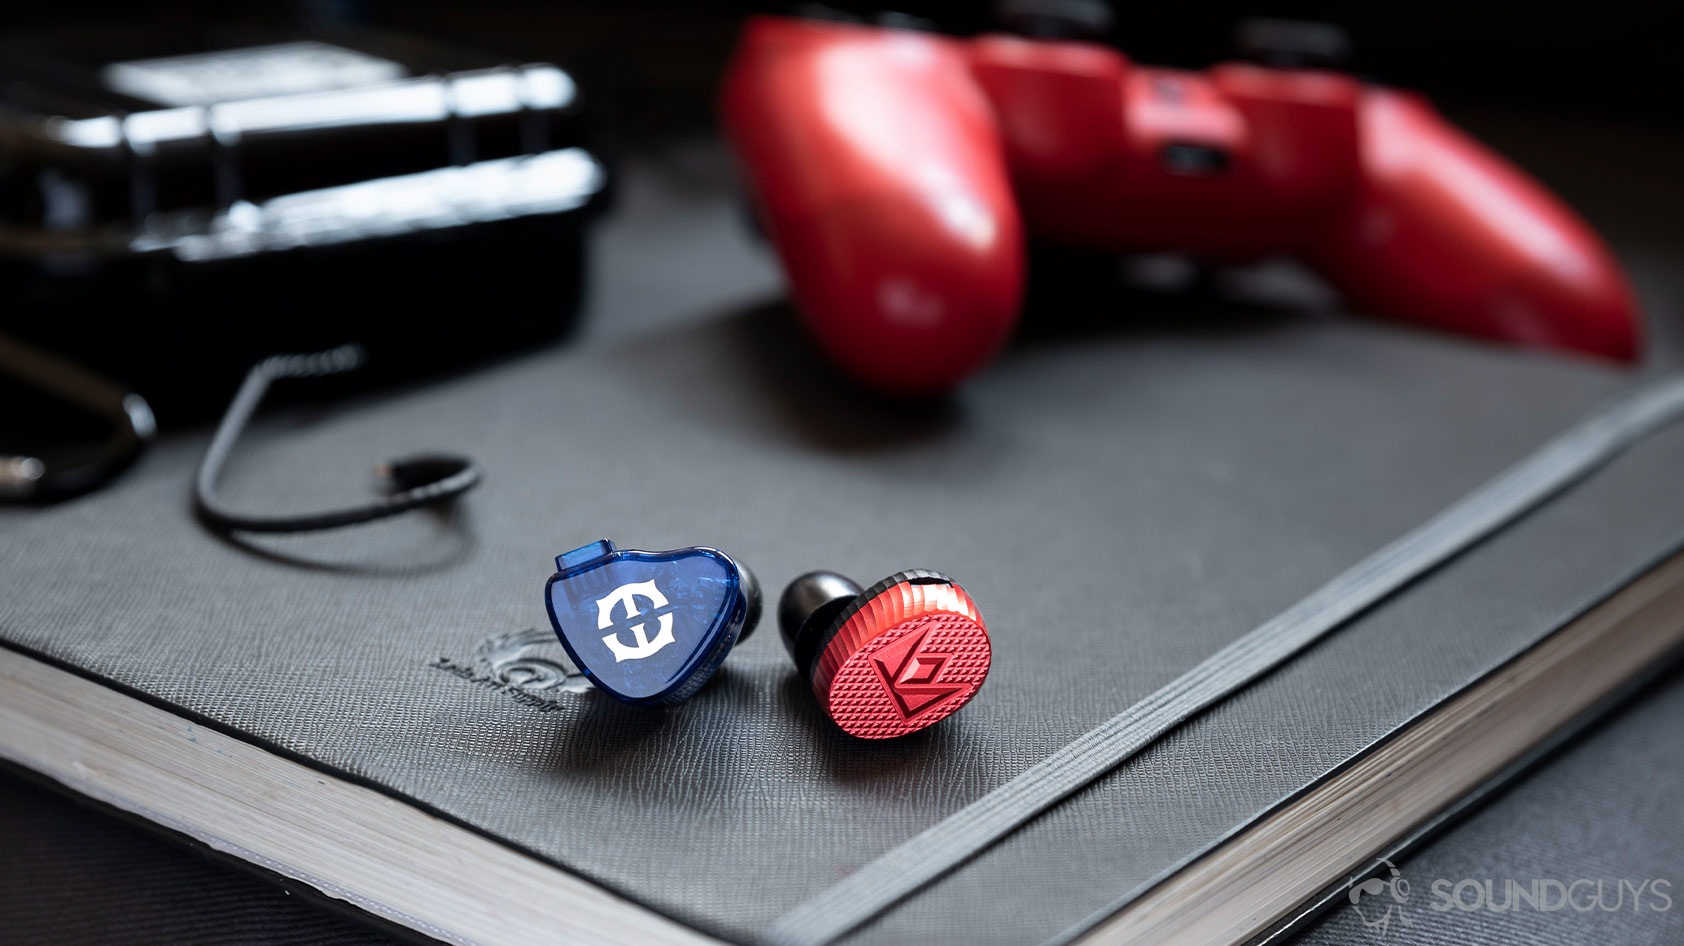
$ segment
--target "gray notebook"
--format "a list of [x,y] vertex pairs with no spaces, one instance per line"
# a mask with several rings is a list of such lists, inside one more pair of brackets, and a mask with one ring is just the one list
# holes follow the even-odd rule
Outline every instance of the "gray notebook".
[[[171,435],[114,486],[56,508],[0,511],[0,639],[220,729],[420,806],[720,938],[753,940],[778,916],[1102,722],[1432,515],[1637,380],[1633,372],[1272,305],[1274,273],[1253,274],[1227,295],[1118,290],[1133,318],[1046,310],[1000,363],[945,403],[871,402],[836,381],[778,301],[754,301],[770,274],[719,214],[694,221],[719,240],[693,263],[691,302],[647,290],[636,229],[609,231],[599,305],[626,304],[630,327],[437,383],[312,410],[277,410],[258,422],[225,474],[229,502],[276,512],[353,499],[373,462],[423,448],[469,452],[487,478],[449,518],[422,514],[336,533],[230,541],[207,534],[191,517],[187,483],[207,435]],[[1599,473],[1196,719],[853,934],[847,942],[1043,942],[1302,790],[1645,570],[1684,539],[1684,428],[1651,437]],[[825,719],[768,625],[731,655],[719,676],[686,704],[661,711],[620,706],[567,676],[541,604],[554,555],[603,536],[645,550],[713,544],[754,569],[771,597],[806,569],[834,568],[867,583],[904,567],[948,572],[979,601],[994,641],[993,671],[974,703],[932,729],[882,744],[848,738]]]

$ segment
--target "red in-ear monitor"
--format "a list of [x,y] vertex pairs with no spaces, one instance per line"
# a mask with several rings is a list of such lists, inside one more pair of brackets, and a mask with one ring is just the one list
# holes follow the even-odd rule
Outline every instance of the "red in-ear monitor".
[[952,714],[970,701],[985,680],[991,662],[991,644],[980,611],[967,593],[952,579],[938,572],[916,569],[894,574],[867,589],[834,572],[811,572],[794,580],[779,601],[779,630],[789,652],[828,716],[844,731],[859,738],[891,738],[920,730]]

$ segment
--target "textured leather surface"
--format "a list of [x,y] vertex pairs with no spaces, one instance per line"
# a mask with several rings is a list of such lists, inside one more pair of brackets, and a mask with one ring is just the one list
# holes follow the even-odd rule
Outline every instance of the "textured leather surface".
[[[1684,419],[1684,378],[1675,377],[1645,388],[1579,422],[1416,527],[1362,559],[1284,611],[1241,636],[1167,684],[932,827],[912,837],[775,921],[764,937],[768,943],[793,946],[831,942],[956,868],[1000,839],[1122,764],[1193,718],[1217,706],[1425,576],[1446,565],[1599,470],[1625,449]],[[1132,895],[1116,902],[1119,909]]]
[[[870,403],[839,386],[778,306],[744,305],[742,288],[767,285],[724,214],[701,227],[706,289],[649,293],[638,284],[662,276],[624,232],[604,244],[602,299],[673,309],[673,327],[600,332],[579,344],[424,388],[261,420],[227,474],[230,501],[304,509],[354,494],[372,462],[417,449],[454,448],[479,457],[488,480],[448,522],[422,515],[336,534],[222,542],[189,518],[186,485],[205,435],[170,437],[113,488],[49,510],[0,512],[0,635],[453,815],[721,935],[751,937],[771,918],[1115,713],[1470,489],[1638,378],[1618,371],[1361,322],[1284,314],[1271,271],[1219,295],[1096,298],[1093,311],[1046,311],[997,367],[945,404]],[[1684,538],[1684,435],[1674,431],[1637,448],[1590,481],[1170,737],[854,936],[861,943],[1042,940],[1188,857],[1550,629]],[[932,730],[882,746],[849,739],[824,720],[772,633],[756,635],[690,703],[667,711],[630,709],[568,685],[518,695],[477,682],[509,654],[507,635],[546,626],[540,596],[554,554],[602,536],[644,549],[713,543],[754,568],[771,595],[799,572],[824,566],[868,582],[906,566],[937,567],[966,585],[990,621],[996,664],[973,704]],[[1653,317],[1677,318],[1675,276],[1662,266],[1638,272]],[[628,310],[628,325],[662,320]]]
[[[1583,735],[1564,752],[1435,841],[1396,865],[1408,885],[1402,902],[1384,898],[1372,904],[1362,896],[1354,908],[1344,900],[1317,925],[1294,939],[1295,946],[1513,946],[1577,946],[1588,943],[1656,946],[1684,941],[1684,821],[1679,818],[1678,787],[1684,778],[1684,673],[1674,673],[1666,683],[1619,716]],[[1539,909],[1512,896],[1505,883],[1512,879],[1529,894],[1534,881],[1577,886],[1567,907],[1559,905],[1566,894],[1552,891]],[[1490,895],[1455,887],[1468,881],[1494,883]],[[1448,896],[1460,896],[1463,909],[1450,906]]]

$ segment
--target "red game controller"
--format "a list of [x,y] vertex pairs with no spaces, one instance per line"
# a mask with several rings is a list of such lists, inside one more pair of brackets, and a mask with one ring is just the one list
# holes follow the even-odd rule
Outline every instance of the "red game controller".
[[746,168],[761,221],[781,256],[796,302],[816,337],[844,368],[871,387],[910,394],[944,391],[978,370],[996,354],[1016,323],[1024,282],[1025,231],[1041,239],[1123,252],[1169,251],[1220,264],[1286,254],[1312,265],[1358,308],[1381,315],[1507,342],[1629,360],[1639,351],[1640,327],[1632,291],[1606,247],[1581,219],[1529,177],[1446,122],[1423,98],[1325,70],[1230,63],[1197,73],[1139,66],[1106,45],[991,35],[965,40],[914,31],[765,16],[748,22],[721,92],[724,123]]

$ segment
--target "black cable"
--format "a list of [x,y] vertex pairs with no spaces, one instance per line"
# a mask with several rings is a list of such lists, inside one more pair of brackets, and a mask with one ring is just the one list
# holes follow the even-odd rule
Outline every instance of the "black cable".
[[360,345],[346,345],[316,354],[271,356],[251,369],[227,409],[200,464],[194,481],[194,499],[198,515],[212,530],[269,533],[286,533],[329,529],[378,520],[418,508],[448,502],[478,484],[482,475],[472,459],[447,455],[422,455],[397,460],[378,468],[394,492],[367,504],[317,513],[271,516],[244,515],[229,510],[215,496],[215,486],[230,452],[273,381],[284,378],[314,378],[351,371],[362,365],[364,354]]
[[39,390],[63,404],[106,420],[111,432],[99,443],[58,446],[36,454],[0,455],[0,501],[52,501],[91,490],[104,484],[134,462],[155,434],[156,426],[150,407],[141,396],[66,359],[0,334],[0,376]]

